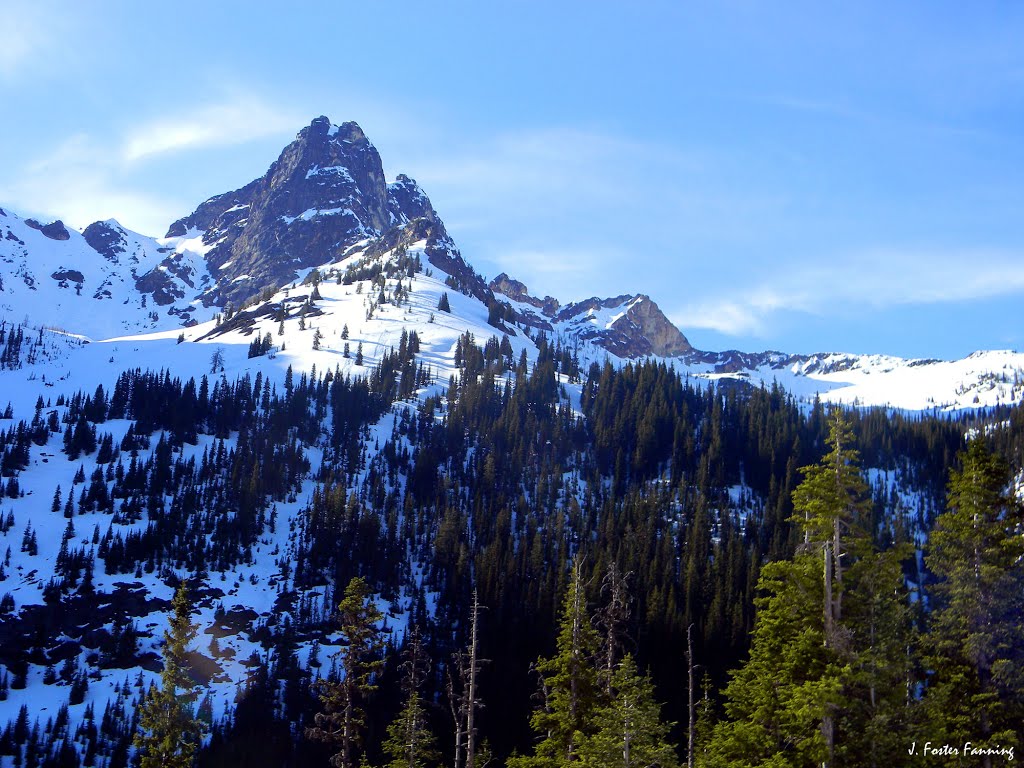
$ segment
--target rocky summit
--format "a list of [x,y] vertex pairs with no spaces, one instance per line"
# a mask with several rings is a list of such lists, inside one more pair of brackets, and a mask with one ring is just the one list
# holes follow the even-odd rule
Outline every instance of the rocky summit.
[[386,182],[379,153],[354,121],[332,126],[327,117],[318,117],[299,133],[262,177],[237,190],[214,197],[201,204],[192,214],[171,224],[166,237],[186,236],[189,232],[202,232],[202,242],[210,248],[205,257],[216,283],[202,299],[208,304],[237,306],[266,288],[292,281],[298,271],[342,256],[356,243],[385,236],[392,230],[417,219],[437,220],[429,201],[412,179],[403,175],[390,187]]

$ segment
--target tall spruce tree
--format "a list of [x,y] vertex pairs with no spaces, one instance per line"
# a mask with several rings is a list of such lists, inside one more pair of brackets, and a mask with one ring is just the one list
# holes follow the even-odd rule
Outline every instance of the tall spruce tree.
[[594,733],[582,739],[579,748],[580,765],[589,768],[674,768],[679,765],[677,755],[669,740],[671,724],[661,721],[660,706],[654,698],[653,685],[648,677],[640,674],[632,655],[628,653],[615,670],[612,683],[613,693],[611,700],[597,710],[594,717]]
[[[925,563],[938,580],[931,589],[932,610],[927,645],[927,662],[931,673],[925,700],[930,726],[938,731],[933,736],[958,745],[970,740],[976,747],[1019,746],[1024,743],[1024,633],[1020,617],[1021,597],[1024,592],[1024,520],[1020,503],[1007,493],[1010,475],[1006,462],[991,453],[981,439],[974,439],[960,455],[961,468],[951,473],[946,511],[937,518]],[[993,765],[992,756],[965,757],[963,764]]]
[[323,710],[314,716],[315,725],[306,729],[307,738],[336,745],[341,749],[331,757],[330,764],[338,768],[353,768],[357,763],[357,751],[362,746],[366,723],[363,703],[377,689],[376,678],[385,664],[382,655],[384,646],[379,627],[384,616],[377,607],[369,587],[362,577],[353,577],[347,586],[338,608],[343,647],[333,656],[341,661],[341,680],[325,679],[318,681],[319,695]]
[[399,714],[388,727],[383,749],[392,758],[388,768],[420,768],[437,761],[439,756],[435,746],[436,740],[429,728],[426,704],[421,692],[423,686],[430,672],[430,664],[418,629],[414,628],[410,633],[403,655],[404,659],[400,667],[405,704]]
[[191,620],[191,604],[188,598],[188,581],[183,581],[176,591],[172,603],[173,612],[165,636],[163,667],[160,688],[151,685],[139,711],[139,729],[133,742],[141,754],[140,768],[187,768],[193,765],[202,729],[192,709],[192,683],[186,671],[186,656],[189,645],[199,629]]
[[531,727],[541,737],[532,756],[516,758],[509,761],[510,768],[552,768],[578,762],[580,743],[594,732],[596,707],[603,702],[599,670],[601,642],[587,611],[583,580],[581,559],[577,557],[572,566],[572,573],[563,608],[555,656],[538,661],[536,667],[541,679],[542,705],[531,717]]
[[827,453],[819,463],[803,469],[805,480],[793,491],[794,519],[803,531],[803,540],[792,560],[770,563],[762,570],[754,635],[748,662],[735,674],[726,690],[726,721],[716,727],[707,751],[706,765],[874,766],[897,763],[913,739],[915,640],[908,595],[902,576],[902,562],[912,555],[906,545],[875,551],[867,526],[869,506],[850,427],[840,413],[831,416]]
[[716,724],[701,764],[717,768],[763,765],[793,768],[818,768],[829,759],[828,745],[821,725],[826,712],[837,703],[841,690],[840,670],[825,643],[821,608],[822,570],[818,557],[806,552],[797,554],[792,561],[771,562],[762,569],[758,589],[763,594],[755,599],[757,611],[749,658],[733,675],[725,690],[725,719]]
[[[822,564],[822,611],[824,627],[824,646],[843,659],[847,659],[851,652],[850,629],[842,624],[845,565],[871,544],[861,521],[868,509],[868,487],[860,472],[858,452],[854,449],[852,429],[840,410],[836,408],[830,416],[828,443],[830,450],[819,463],[802,468],[804,479],[793,492],[794,520],[803,530],[803,551],[819,553]],[[822,731],[828,753],[826,763],[830,766],[834,763],[836,739],[835,704],[828,704],[822,715]]]
[[855,449],[852,427],[837,408],[831,416],[828,440],[829,451],[819,463],[801,468],[805,478],[793,492],[794,520],[803,530],[803,550],[819,552],[823,566],[823,614],[825,629],[825,642],[829,647],[840,648],[845,644],[841,628],[845,565],[870,544],[861,521],[869,509],[868,488],[860,470],[858,453]]

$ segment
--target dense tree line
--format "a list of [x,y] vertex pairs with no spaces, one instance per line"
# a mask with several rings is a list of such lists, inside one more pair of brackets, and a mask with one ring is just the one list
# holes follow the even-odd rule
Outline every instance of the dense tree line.
[[[990,582],[961,585],[956,557],[967,533],[939,513],[964,504],[944,487],[952,468],[955,486],[964,481],[963,433],[971,427],[1020,468],[1024,425],[1018,408],[986,418],[911,417],[879,410],[851,411],[843,431],[821,404],[800,405],[780,389],[695,384],[663,364],[593,365],[583,372],[573,351],[538,335],[538,360],[515,359],[509,337],[461,338],[455,351],[461,376],[417,399],[434,374],[416,360],[420,340],[411,332],[362,379],[331,372],[288,375],[279,389],[258,375],[229,382],[223,376],[183,381],[166,372],[127,371],[112,387],[38,406],[35,418],[0,431],[0,453],[8,487],[26,464],[31,446],[62,432],[67,457],[94,456],[97,470],[54,492],[54,505],[72,521],[80,510],[107,511],[111,522],[88,550],[67,546],[51,593],[54,612],[88,596],[92,567],[115,573],[185,570],[201,576],[249,560],[260,534],[276,525],[274,505],[294,498],[313,469],[316,486],[295,523],[295,558],[282,561],[282,619],[262,634],[264,648],[227,719],[212,725],[200,765],[325,765],[331,747],[302,738],[308,727],[334,730],[313,683],[332,680],[331,669],[300,664],[297,648],[336,630],[338,618],[322,606],[346,603],[346,587],[358,578],[381,605],[394,605],[411,631],[400,640],[385,636],[370,678],[378,690],[360,703],[364,733],[353,749],[375,765],[398,756],[402,730],[435,734],[436,745],[418,754],[430,765],[434,748],[447,764],[518,755],[522,767],[570,761],[597,765],[616,748],[615,725],[636,717],[653,741],[636,745],[638,758],[668,765],[687,728],[687,635],[708,690],[697,745],[706,764],[757,764],[744,743],[775,744],[785,760],[854,765],[869,742],[876,762],[888,761],[943,705],[937,697],[970,670],[978,679],[972,712],[989,705],[987,736],[1010,739],[1001,711],[1016,695],[1003,660],[1016,641],[1010,632],[984,639],[985,652],[955,659],[935,628],[995,622],[1017,582],[1000,580],[1013,560],[994,561]],[[750,713],[762,709],[758,687],[786,655],[804,677],[782,679],[801,708],[779,715],[803,730],[785,735],[774,724],[750,724]],[[109,765],[123,765],[137,724],[128,698],[79,742]],[[10,725],[0,744],[2,754],[38,752],[37,764],[58,765],[60,740]],[[940,534],[922,569],[914,547],[933,526],[962,533]],[[968,587],[993,597],[985,615],[964,616]],[[582,657],[595,677],[574,680],[579,702],[567,705],[558,686],[578,675]],[[106,421],[131,420],[123,441],[111,440]],[[416,636],[418,671],[398,670]],[[1017,509],[1004,500],[994,523],[1010,524]],[[908,589],[925,589],[933,612],[910,600]],[[480,648],[491,663],[466,662],[466,648]],[[310,444],[323,449],[322,466],[307,463]],[[959,739],[966,727],[960,718],[942,732]],[[326,595],[319,607],[303,597],[313,587]],[[826,488],[830,468],[845,478],[838,488]],[[1009,478],[1000,464],[989,489]],[[754,728],[767,728],[772,738],[751,737]],[[914,493],[910,509],[896,488]],[[181,451],[203,438],[204,450]]]

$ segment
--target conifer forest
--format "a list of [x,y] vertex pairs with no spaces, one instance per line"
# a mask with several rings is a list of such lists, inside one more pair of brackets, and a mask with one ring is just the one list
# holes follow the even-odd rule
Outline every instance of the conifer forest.
[[[282,386],[260,376],[179,378],[164,370],[127,370],[110,386],[37,405],[35,419],[1,422],[2,493],[16,499],[31,446],[95,461],[68,486],[53,489],[52,510],[66,518],[66,532],[44,602],[0,623],[0,698],[25,685],[27,670],[41,664],[65,703],[43,716],[25,706],[0,732],[4,765],[56,768],[140,766],[473,768],[829,766],[905,766],[913,751],[955,745],[942,765],[1004,765],[1024,748],[1024,517],[1020,495],[1024,462],[1024,410],[1008,406],[951,416],[799,403],[780,388],[694,382],[656,361],[582,366],[571,350],[537,335],[537,362],[515,356],[507,336],[459,339],[455,375],[424,399],[415,393],[435,379],[413,331],[360,377],[329,370],[287,375]],[[258,641],[231,706],[218,711],[203,690],[211,675],[194,650],[198,607],[213,606],[224,631],[247,625]],[[242,572],[282,524],[294,546],[276,557],[274,621],[223,609],[224,572]],[[166,627],[139,626],[129,594],[97,603],[94,577],[159,578],[176,591]],[[141,666],[159,677],[126,675],[114,700],[71,721],[67,709],[83,701],[98,671]],[[22,552],[38,547],[37,533],[14,513],[2,515],[4,530],[23,530]],[[138,656],[141,635],[164,637],[159,656]],[[84,514],[104,514],[109,524],[79,531]],[[300,515],[283,524],[277,507],[299,502]],[[79,624],[81,635],[48,642],[58,628]],[[312,471],[315,490],[304,500],[301,483]],[[578,385],[579,403],[571,403],[564,383]],[[81,648],[92,649],[91,666],[76,661]],[[269,349],[258,335],[250,356]],[[115,439],[110,423],[129,423]]]

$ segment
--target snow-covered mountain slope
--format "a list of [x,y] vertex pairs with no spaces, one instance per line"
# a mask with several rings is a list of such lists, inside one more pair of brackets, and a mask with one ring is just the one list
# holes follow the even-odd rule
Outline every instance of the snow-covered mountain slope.
[[[281,393],[292,379],[315,370],[342,376],[364,376],[415,333],[419,348],[416,356],[431,380],[418,388],[418,400],[440,392],[458,371],[455,360],[459,339],[469,332],[481,344],[498,330],[487,324],[487,306],[450,288],[451,275],[430,266],[417,273],[397,264],[427,264],[426,240],[379,254],[359,250],[340,260],[321,264],[315,273],[323,278],[289,285],[237,314],[184,328],[77,343],[57,354],[13,370],[0,370],[1,414],[9,401],[11,423],[31,419],[42,396],[43,413],[62,418],[75,391],[92,392],[98,384],[111,393],[120,370],[166,371],[172,378],[208,377],[212,383],[259,379]],[[288,580],[280,566],[294,554],[301,533],[300,512],[307,506],[324,458],[324,447],[315,444],[304,449],[311,466],[300,490],[273,507],[277,523],[253,547],[250,560],[210,575],[210,584],[199,593],[195,618],[201,629],[195,653],[209,673],[208,703],[217,718],[225,713],[249,673],[249,657],[261,654],[260,627],[288,613],[277,601]],[[8,595],[24,621],[42,609],[62,548],[94,552],[108,528],[122,536],[146,531],[147,517],[134,521],[79,506],[71,521],[52,507],[56,487],[63,489],[63,499],[80,492],[75,476],[90,477],[112,467],[94,453],[71,460],[59,450],[59,433],[45,445],[31,448],[26,467],[19,474],[18,496],[0,501],[0,523],[11,513],[13,524],[0,526],[0,552],[10,547],[10,558],[0,569],[0,592]],[[105,571],[101,564],[95,568],[92,585],[98,597],[94,617],[76,617],[81,632],[63,640],[58,656],[75,670],[92,670],[84,704],[72,707],[72,722],[78,722],[90,701],[99,708],[121,697],[129,708],[156,676],[152,663],[128,672],[85,636],[124,630],[126,616],[136,616],[139,634],[136,658],[157,658],[172,589],[167,586],[167,569],[129,574]],[[23,688],[12,688],[0,702],[0,723],[11,720],[26,703],[43,718],[54,716],[69,690],[63,684],[44,684],[48,666],[31,653]],[[237,435],[220,442],[209,435],[199,435],[195,444],[184,444],[175,459],[201,461],[208,451],[234,449]],[[370,429],[364,443],[378,446],[395,428],[397,410],[389,412]],[[523,332],[510,331],[509,342],[514,356],[536,360],[537,349]],[[114,446],[122,445],[132,421],[118,418],[101,424]],[[142,465],[153,457],[162,438],[156,434],[135,450],[132,462]],[[389,618],[392,627],[400,627],[405,606],[401,600]],[[319,611],[326,592],[315,590],[304,597]],[[0,636],[13,630],[0,614]],[[254,352],[252,343],[267,338],[271,344]],[[451,312],[436,309],[446,294]]]
[[696,350],[647,295],[628,295],[602,300],[597,297],[563,306],[554,297],[531,297],[525,285],[503,273],[489,283],[496,296],[510,307],[513,316],[526,327],[543,330],[553,338],[575,349],[584,362],[611,360],[621,363],[639,357],[655,357],[698,380],[772,387],[776,383],[799,398],[867,407],[882,406],[915,411],[933,410],[952,411],[1017,403],[1024,400],[1024,354],[1013,351],[979,351],[962,360],[906,359],[891,356],[836,353],[798,355],[775,352],[748,353],[737,351],[712,352]]
[[44,225],[0,209],[0,317],[10,323],[60,328],[95,339],[131,332],[185,324],[211,316],[195,298],[211,281],[203,259],[203,245],[190,235],[158,240],[129,231],[113,220],[92,224],[82,233],[66,228],[60,220]]
[[[881,405],[912,410],[977,408],[1018,401],[1024,396],[1024,357],[1014,352],[983,352],[955,362],[844,354],[794,355],[777,352],[697,351],[646,294],[593,298],[565,304],[555,297],[532,297],[524,284],[503,273],[488,284],[464,259],[424,191],[407,175],[387,184],[378,152],[356,123],[333,124],[321,116],[302,129],[264,175],[234,191],[212,197],[171,225],[165,238],[154,239],[130,232],[113,221],[95,223],[78,234],[57,221],[45,226],[3,210],[0,214],[0,317],[10,324],[58,328],[93,339],[180,328],[210,319],[218,309],[249,312],[283,286],[299,281],[313,268],[377,258],[417,243],[423,264],[446,274],[448,294],[463,297],[452,305],[451,322],[467,330],[482,311],[496,331],[543,333],[571,350],[584,363],[656,357],[700,380],[725,380],[757,386],[779,384],[799,397],[866,406]],[[355,303],[364,313],[366,296],[338,298]]]
[[727,357],[723,362],[691,362],[693,357],[685,358],[684,367],[695,376],[712,380],[735,380],[770,386],[775,382],[798,397],[806,399],[820,398],[824,401],[853,406],[885,406],[912,411],[953,411],[1013,404],[1024,400],[1024,354],[1008,350],[978,351],[957,361],[908,359],[879,355],[825,354],[807,356],[772,353],[751,361],[747,366],[736,364],[736,358]]

